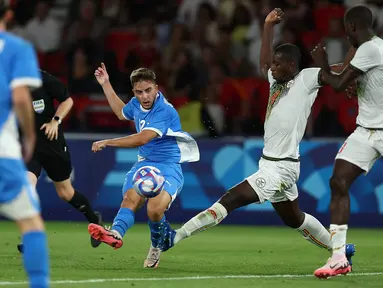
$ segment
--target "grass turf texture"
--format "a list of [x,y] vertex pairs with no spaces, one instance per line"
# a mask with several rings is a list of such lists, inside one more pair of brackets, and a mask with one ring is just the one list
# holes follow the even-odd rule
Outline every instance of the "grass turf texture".
[[[337,277],[326,280],[319,280],[311,276],[314,270],[325,263],[330,254],[326,251],[318,248],[307,242],[295,231],[287,228],[261,227],[218,226],[181,242],[170,251],[163,253],[159,267],[155,269],[143,269],[143,262],[150,244],[148,225],[135,225],[125,236],[124,246],[117,251],[103,244],[95,249],[90,246],[87,225],[83,223],[66,223],[48,222],[47,226],[51,260],[52,287],[117,287],[198,287],[202,286],[223,288],[228,287],[324,287],[382,287],[383,277],[383,265],[382,248],[383,230],[349,229],[348,241],[356,244],[357,251],[354,260],[354,275]],[[22,260],[16,248],[19,238],[16,227],[11,222],[0,222],[1,237],[0,242],[0,287],[28,287],[24,284],[5,283],[25,281],[26,277],[22,268]],[[105,279],[100,282],[91,282],[95,279]],[[152,280],[152,278],[171,278],[160,280]],[[195,279],[196,276],[207,277],[204,279]],[[240,278],[223,278],[228,275]],[[367,275],[376,272],[381,273],[377,275]],[[62,279],[62,283],[54,283]],[[69,280],[76,281],[71,284]]]

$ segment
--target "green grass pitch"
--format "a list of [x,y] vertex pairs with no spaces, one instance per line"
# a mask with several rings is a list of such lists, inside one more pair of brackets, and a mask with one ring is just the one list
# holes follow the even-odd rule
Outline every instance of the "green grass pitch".
[[[329,256],[328,252],[318,248],[305,241],[298,233],[289,228],[266,227],[218,226],[183,241],[170,251],[163,253],[159,267],[155,269],[143,269],[143,262],[150,244],[148,226],[140,224],[135,226],[125,235],[124,246],[117,251],[103,244],[97,249],[91,248],[86,223],[67,223],[47,222],[50,248],[52,287],[84,287],[101,288],[110,287],[116,288],[123,287],[180,287],[184,288],[191,287],[306,287],[312,288],[321,287],[347,288],[352,287],[383,287],[383,258],[382,249],[383,230],[359,229],[349,229],[348,240],[357,245],[353,272],[348,276],[335,277],[327,280],[319,280],[311,276],[314,270],[325,263]],[[22,260],[16,248],[19,236],[15,226],[9,222],[0,222],[0,287],[28,287],[23,283],[26,279],[22,266]]]

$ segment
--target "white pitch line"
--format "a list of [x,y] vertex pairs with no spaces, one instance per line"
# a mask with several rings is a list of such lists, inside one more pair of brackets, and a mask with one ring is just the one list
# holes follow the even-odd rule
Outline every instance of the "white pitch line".
[[[126,282],[130,281],[134,282],[145,281],[169,281],[192,280],[198,280],[221,279],[268,279],[291,278],[300,278],[315,277],[311,274],[296,275],[292,274],[281,274],[279,275],[233,275],[211,276],[196,276],[174,277],[168,277],[146,278],[120,278],[98,279],[72,280],[59,280],[51,281],[51,284],[75,284],[94,283],[117,282]],[[351,273],[346,276],[382,276],[383,272],[368,272],[364,273]],[[0,282],[0,286],[13,285],[19,285],[28,284],[28,282],[24,281],[22,282]]]

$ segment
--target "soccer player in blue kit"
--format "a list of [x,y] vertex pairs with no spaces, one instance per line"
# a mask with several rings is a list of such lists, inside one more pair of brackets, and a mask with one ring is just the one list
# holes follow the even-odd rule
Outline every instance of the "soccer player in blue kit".
[[[49,261],[47,239],[43,221],[40,215],[40,210],[38,196],[27,177],[27,172],[22,157],[22,150],[25,161],[29,161],[33,154],[36,138],[34,126],[34,115],[31,98],[30,89],[42,86],[41,76],[38,67],[36,54],[31,44],[6,32],[6,23],[10,21],[13,15],[4,1],[0,0],[0,136],[0,214],[14,221],[21,232],[24,245],[24,268],[28,276],[30,288],[44,288],[49,287]],[[20,144],[17,124],[17,119],[23,134],[22,148]]]
[[92,149],[95,153],[108,146],[126,148],[139,147],[138,161],[126,175],[122,191],[123,195],[123,201],[110,229],[106,229],[100,225],[92,224],[88,226],[89,233],[93,238],[117,249],[123,245],[122,239],[128,229],[134,225],[135,212],[145,204],[146,199],[135,192],[132,185],[132,177],[138,169],[144,166],[153,166],[159,169],[165,177],[165,185],[163,190],[158,196],[148,199],[147,210],[151,235],[151,245],[147,256],[144,262],[144,267],[153,268],[157,267],[159,263],[164,232],[169,226],[164,214],[183,187],[184,179],[180,163],[199,161],[199,151],[196,141],[188,134],[182,131],[178,113],[158,89],[155,73],[147,68],[141,68],[132,72],[130,78],[135,96],[126,104],[118,97],[109,81],[109,76],[103,63],[95,72],[96,78],[102,88],[113,111],[120,120],[131,120],[135,122],[137,133],[126,137],[104,140],[93,143]]

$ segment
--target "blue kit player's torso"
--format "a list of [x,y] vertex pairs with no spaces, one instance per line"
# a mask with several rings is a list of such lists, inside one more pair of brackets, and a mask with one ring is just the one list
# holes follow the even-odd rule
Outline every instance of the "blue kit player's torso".
[[159,92],[151,110],[144,109],[140,104],[137,98],[133,97],[127,105],[123,109],[123,114],[126,119],[134,121],[138,133],[144,130],[151,130],[157,133],[159,136],[143,146],[139,147],[138,161],[127,174],[122,193],[124,194],[128,189],[132,188],[132,179],[134,174],[140,167],[147,166],[155,166],[162,172],[165,178],[165,185],[164,190],[168,192],[174,199],[183,187],[183,176],[180,163],[199,161],[199,151],[196,141],[187,133],[182,131],[179,116],[174,107],[169,103],[161,92]]
[[24,185],[27,185],[26,169],[22,160],[21,151],[21,146],[19,142],[19,138],[15,113],[13,111],[12,90],[21,86],[38,87],[42,86],[41,77],[38,69],[37,58],[32,46],[22,39],[5,32],[0,32],[0,204],[11,201],[19,195]]

